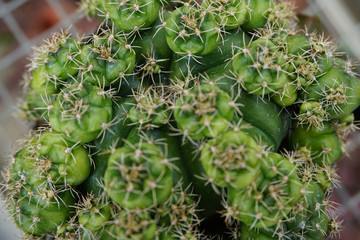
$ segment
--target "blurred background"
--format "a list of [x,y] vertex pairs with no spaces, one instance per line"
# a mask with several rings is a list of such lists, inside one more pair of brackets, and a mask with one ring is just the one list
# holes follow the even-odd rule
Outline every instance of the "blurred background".
[[[73,36],[91,33],[99,23],[96,19],[89,20],[77,11],[80,0],[0,0],[0,169],[7,164],[8,157],[16,148],[16,140],[26,135],[31,127],[31,123],[23,121],[15,114],[19,101],[22,97],[22,76],[28,62],[27,57],[32,53],[32,46],[41,44],[43,40],[49,37],[53,32],[69,28]],[[300,23],[311,29],[320,32],[325,31],[327,35],[332,35],[339,44],[339,50],[347,52],[357,63],[360,59],[360,0],[286,0],[296,3]],[[336,202],[337,208],[336,213],[343,221],[343,230],[337,240],[360,240],[360,131],[352,134],[347,147],[349,154],[338,161],[337,166],[341,181],[340,187],[334,193],[332,201]],[[14,225],[11,218],[7,214],[6,207],[0,204],[0,240],[13,240],[21,238],[21,234]]]

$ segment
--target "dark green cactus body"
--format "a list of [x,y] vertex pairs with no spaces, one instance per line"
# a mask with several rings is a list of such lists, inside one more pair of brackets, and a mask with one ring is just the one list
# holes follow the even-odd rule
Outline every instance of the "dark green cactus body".
[[243,240],[272,240],[279,239],[276,237],[274,238],[270,236],[263,232],[263,230],[257,229],[252,229],[248,226],[244,224],[241,227],[241,232],[242,234],[240,239]]
[[98,150],[102,149],[103,150],[112,150],[119,147],[123,146],[123,140],[127,138],[127,136],[131,130],[130,126],[131,122],[128,117],[129,112],[132,107],[136,104],[135,100],[132,98],[121,98],[115,100],[112,105],[113,119],[105,126],[103,126],[103,132],[101,137],[96,139],[94,143],[97,149]]
[[107,126],[103,130],[102,136],[94,141],[93,144],[96,147],[91,151],[96,154],[92,157],[94,162],[94,166],[92,166],[91,172],[88,178],[82,185],[84,191],[92,194],[96,197],[102,194],[104,190],[102,186],[103,178],[106,170],[109,157],[111,153],[117,148],[122,147],[124,143],[124,139],[126,139],[132,128],[128,125],[132,122],[128,118],[128,113],[130,109],[135,103],[134,99],[128,98],[122,98],[114,101],[112,108],[113,108],[113,118]]
[[[203,218],[211,216],[215,214],[219,211],[223,209],[221,195],[217,194],[212,185],[207,178],[204,170],[201,163],[199,154],[197,154],[198,149],[194,148],[191,143],[187,141],[181,144],[180,153],[181,158],[188,170],[192,184],[190,189],[192,190],[198,203],[197,208],[201,211],[199,211],[198,215]],[[208,199],[212,199],[212,201],[208,201]],[[179,146],[181,143],[179,139]]]
[[[229,30],[230,34],[223,36],[223,40],[221,41],[216,49],[207,55],[196,58],[188,57],[175,54],[171,63],[171,71],[172,76],[180,79],[184,79],[185,77],[195,75],[222,64],[233,56],[233,52],[235,47],[242,47],[249,42],[249,38],[244,32],[239,29]],[[221,67],[220,71],[224,70]]]
[[[163,23],[160,19],[157,19],[150,29],[145,31],[141,33],[141,36],[137,37],[132,44],[133,47],[136,53],[136,63],[142,65],[142,74],[145,75],[157,74],[163,71],[168,69],[171,61],[172,56],[172,52],[167,43]],[[170,12],[165,11],[163,15],[164,19],[166,19],[170,16]]]
[[263,147],[270,147],[271,150],[276,150],[276,144],[273,139],[272,137],[271,137],[259,128],[247,122],[243,119],[242,120],[236,121],[236,122],[240,123],[240,127],[242,127],[242,131],[246,132],[246,133],[254,139],[257,143]]
[[271,139],[270,145],[275,151],[279,148],[282,141],[286,136],[291,122],[290,115],[286,111],[282,111],[281,108],[271,101],[264,101],[258,97],[253,95],[246,94],[245,92],[242,92],[240,98],[236,101],[241,104],[239,109],[242,114],[242,119],[251,124],[255,127],[264,132],[267,137],[267,139]]
[[100,196],[104,192],[103,183],[103,179],[107,166],[110,154],[111,153],[99,153],[94,156],[93,157],[93,166],[91,167],[91,171],[89,177],[80,187],[80,188],[84,193],[88,193],[92,194],[96,197]]
[[306,193],[303,200],[302,199],[303,209],[298,212],[293,212],[295,220],[286,224],[294,239],[301,239],[305,238],[310,240],[321,239],[323,238],[328,228],[329,218],[325,213],[326,211],[325,196],[322,190],[318,184],[314,182],[310,182],[306,188]]
[[134,94],[148,88],[151,82],[151,81],[148,77],[144,78],[142,74],[139,73],[135,74],[135,73],[127,76],[122,80],[120,85],[119,88],[119,95],[122,97],[133,97]]

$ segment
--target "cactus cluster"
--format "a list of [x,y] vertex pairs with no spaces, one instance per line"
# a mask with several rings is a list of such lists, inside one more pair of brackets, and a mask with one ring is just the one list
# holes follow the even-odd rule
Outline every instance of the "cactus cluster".
[[9,211],[27,239],[93,239],[106,240],[239,239],[243,240],[268,239],[319,239],[338,235],[342,226],[334,214],[334,205],[329,199],[339,180],[333,164],[344,154],[346,136],[356,128],[352,112],[360,105],[360,84],[350,60],[336,50],[336,45],[322,35],[297,28],[293,5],[286,2],[271,0],[207,0],[201,1],[133,0],[82,0],[82,10],[104,20],[97,30],[89,36],[74,38],[66,32],[57,33],[35,50],[25,78],[25,100],[21,107],[22,116],[28,120],[41,122],[41,126],[32,131],[12,158],[11,167],[5,175],[5,191]]

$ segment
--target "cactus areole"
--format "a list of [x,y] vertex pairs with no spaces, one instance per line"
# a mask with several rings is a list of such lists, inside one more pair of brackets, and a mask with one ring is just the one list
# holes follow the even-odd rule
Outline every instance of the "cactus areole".
[[5,175],[6,198],[8,209],[26,239],[151,240],[242,239],[315,240],[337,236],[341,227],[333,212],[333,207],[329,199],[339,180],[333,165],[343,155],[345,139],[355,128],[353,111],[360,105],[360,84],[350,60],[336,50],[335,44],[322,35],[297,28],[292,5],[286,2],[271,0],[205,0],[200,3],[195,1],[143,0],[83,0],[81,6],[84,13],[99,17],[103,22],[93,34],[75,38],[66,32],[57,33],[35,50],[25,77],[25,99],[20,109],[21,116],[30,121],[42,122],[41,126],[32,130],[12,157],[12,163]]

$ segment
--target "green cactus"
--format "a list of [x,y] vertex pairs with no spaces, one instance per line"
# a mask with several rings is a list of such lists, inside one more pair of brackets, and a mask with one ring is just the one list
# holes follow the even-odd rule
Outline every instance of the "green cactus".
[[168,45],[172,51],[180,55],[206,55],[213,51],[219,45],[220,33],[215,18],[211,11],[208,11],[204,9],[198,9],[193,6],[184,6],[179,8],[173,12],[166,22],[165,32]]
[[[243,86],[247,92],[256,95],[263,95],[268,94],[284,87],[284,85],[290,81],[285,71],[288,64],[282,52],[278,50],[278,46],[274,45],[271,41],[263,39],[257,39],[248,46],[242,49],[239,49],[239,53],[235,57],[232,64],[237,75],[242,76],[243,82]],[[290,105],[294,102],[285,104]]]
[[[360,102],[360,87],[357,78],[352,74],[347,73],[344,65],[347,63],[340,59],[336,61],[343,66],[335,66],[331,68],[328,72],[319,78],[315,85],[313,84],[306,88],[306,93],[305,97],[310,100],[315,101],[319,101],[324,108],[328,115],[328,119],[332,119],[341,118],[349,114],[354,111],[356,107]],[[339,68],[342,67],[343,69]]]
[[229,131],[220,137],[208,142],[202,150],[200,158],[205,171],[208,177],[214,179],[214,183],[222,187],[244,188],[251,184],[256,178],[260,172],[259,158],[261,158],[261,151],[257,143],[247,134],[241,131]]
[[167,19],[171,13],[167,11],[160,12],[160,17],[155,21],[151,28],[141,33],[141,38],[135,38],[132,44],[135,51],[137,60],[136,62],[139,66],[141,63],[142,76],[146,76],[148,75],[152,76],[156,74],[160,74],[162,71],[166,71],[169,67],[171,60],[172,56],[172,52],[166,42],[165,27],[166,23],[164,19]]
[[171,166],[163,162],[167,160],[156,146],[141,142],[133,146],[128,146],[117,149],[110,157],[106,172],[104,176],[105,186],[108,193],[111,199],[125,208],[133,209],[136,208],[144,208],[159,204],[167,199],[171,191],[172,184]]
[[325,164],[332,164],[342,156],[342,142],[337,134],[335,129],[330,126],[329,124],[325,124],[323,129],[318,129],[314,127],[303,125],[297,126],[291,136],[290,143],[293,148],[305,147],[309,149],[313,155],[313,161],[320,165]]
[[130,0],[124,1],[104,0],[100,0],[101,7],[110,15],[105,17],[105,21],[110,20],[118,29],[126,32],[137,31],[140,29],[149,27],[157,18],[159,13],[160,3],[158,0]]
[[245,20],[247,12],[246,4],[245,1],[220,1],[206,0],[202,2],[202,4],[205,8],[209,8],[209,12],[210,10],[215,16],[216,20],[220,26],[224,26],[226,30],[228,30],[236,28],[240,26]]
[[167,124],[170,120],[170,112],[169,110],[171,102],[167,100],[163,89],[155,89],[150,87],[143,93],[137,93],[140,95],[135,96],[136,105],[131,108],[128,114],[130,119],[134,124],[138,124],[142,127],[146,128],[160,126]]
[[269,156],[264,158],[261,164],[261,171],[262,175],[254,181],[251,184],[248,188],[241,190],[238,188],[229,188],[229,203],[232,207],[237,209],[239,213],[239,220],[252,227],[268,228],[275,225],[280,221],[290,212],[291,208],[300,198],[302,185],[296,172],[296,166],[287,159],[279,154],[275,153],[270,153]]
[[103,20],[94,34],[77,39],[71,38],[66,32],[58,33],[35,50],[28,73],[24,75],[25,97],[20,109],[22,118],[37,122],[40,126],[23,141],[23,145],[13,156],[4,184],[8,209],[27,239],[139,240],[214,239],[312,240],[338,236],[341,223],[334,217],[330,195],[340,182],[333,164],[343,155],[349,134],[358,128],[352,112],[360,105],[360,83],[350,60],[322,35],[297,29],[292,4],[274,0],[204,0],[201,4],[197,1],[133,0],[83,0],[81,6],[86,15],[95,15]]
[[82,62],[85,63],[83,67],[85,76],[90,83],[100,86],[119,85],[119,82],[124,80],[125,76],[133,72],[135,65],[135,54],[130,44],[126,43],[123,39],[112,32],[109,29],[108,31],[104,31],[102,36],[95,35],[91,37],[92,42],[83,47],[80,57]]
[[216,86],[206,85],[202,85],[195,88],[190,91],[177,101],[174,112],[174,116],[179,128],[188,136],[195,139],[199,139],[207,137],[212,138],[217,136],[222,132],[227,129],[230,121],[233,117],[236,106],[234,102],[231,101],[231,97]]
[[31,88],[37,93],[41,95],[50,95],[58,92],[63,82],[66,82],[68,78],[75,77],[79,70],[81,62],[79,59],[81,51],[81,41],[72,38],[64,32],[65,33],[54,34],[52,38],[45,44],[37,49],[37,51],[31,66],[33,74],[30,83]]
[[266,24],[268,20],[271,20],[271,18],[268,19],[267,16],[270,12],[271,8],[275,7],[274,6],[274,1],[272,0],[256,0],[252,1],[249,1],[247,4],[248,12],[246,16],[245,24],[242,27],[248,31],[251,31],[262,27]]
[[78,210],[76,214],[79,220],[79,223],[85,231],[92,232],[98,230],[104,226],[111,218],[111,208],[108,203],[101,202],[101,199],[93,197],[92,194],[84,197],[76,207]]
[[85,82],[76,82],[62,90],[62,94],[58,96],[56,100],[52,103],[53,107],[49,113],[49,121],[52,128],[57,131],[64,133],[68,139],[71,139],[71,141],[84,143],[89,142],[97,138],[101,132],[103,125],[108,123],[111,119],[112,115],[112,109],[111,92],[108,92],[103,89]]
[[7,184],[9,208],[10,213],[14,215],[16,223],[23,231],[35,234],[49,233],[57,229],[62,223],[70,218],[73,206],[76,201],[76,197],[71,191],[71,186],[76,186],[83,182],[89,176],[90,170],[90,161],[88,157],[88,151],[83,146],[74,144],[66,140],[64,135],[50,132],[45,132],[40,135],[36,135],[28,141],[26,145],[15,154],[11,171],[8,177]]
[[[229,31],[231,34],[224,35],[218,46],[215,50],[208,54],[197,58],[190,56],[183,56],[175,54],[173,56],[170,67],[171,71],[171,75],[175,78],[183,79],[189,76],[197,74],[223,64],[227,60],[233,56],[233,47],[241,47],[249,42],[249,37],[239,28]],[[225,68],[221,67],[221,72]]]
[[60,190],[56,192],[57,196],[45,204],[41,203],[38,199],[38,197],[20,196],[22,195],[16,196],[19,198],[9,201],[9,213],[13,216],[18,227],[25,232],[31,233],[36,235],[40,235],[46,233],[50,233],[57,230],[59,226],[70,217],[72,210],[72,206],[76,201],[73,197],[69,191]]

